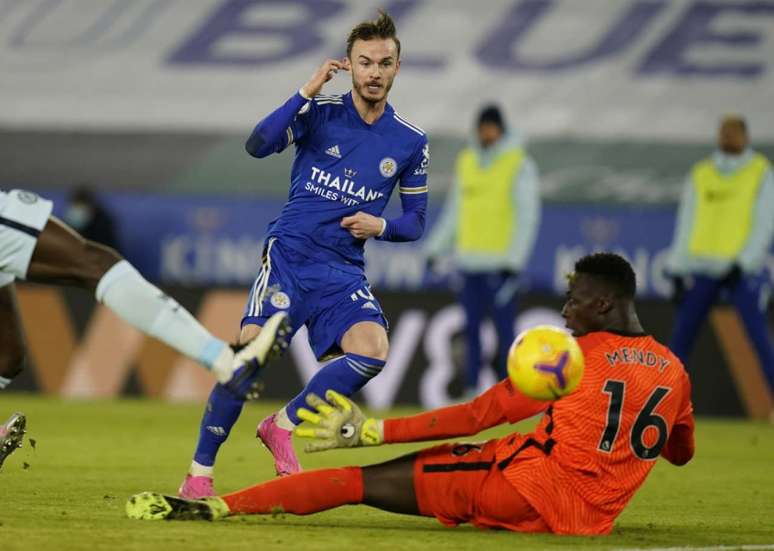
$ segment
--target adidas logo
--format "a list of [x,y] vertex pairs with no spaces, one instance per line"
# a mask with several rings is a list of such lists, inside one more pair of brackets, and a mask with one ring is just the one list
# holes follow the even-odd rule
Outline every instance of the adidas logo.
[[374,303],[369,301],[369,302],[364,303],[361,307],[361,309],[369,309],[378,310],[378,309]]
[[225,430],[220,426],[206,426],[206,430],[219,437],[224,437],[227,435]]
[[341,159],[341,156],[338,144],[330,147],[325,151],[328,155]]

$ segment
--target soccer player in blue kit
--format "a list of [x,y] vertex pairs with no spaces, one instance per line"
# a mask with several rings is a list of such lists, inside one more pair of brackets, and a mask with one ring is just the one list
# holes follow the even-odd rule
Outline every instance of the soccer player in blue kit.
[[[322,396],[329,388],[350,397],[383,369],[388,351],[387,322],[377,299],[371,292],[364,271],[364,243],[370,238],[396,242],[416,240],[423,234],[427,201],[428,141],[423,131],[397,114],[386,99],[400,66],[400,45],[392,19],[382,11],[377,20],[360,23],[349,33],[346,59],[325,61],[309,80],[280,107],[258,123],[245,145],[251,156],[262,158],[296,144],[288,200],[279,216],[269,226],[259,275],[251,290],[242,323],[241,340],[253,338],[273,313],[287,311],[294,331],[306,324],[310,343],[318,359],[335,358],[316,373],[303,390],[284,407],[258,424],[257,435],[273,455],[278,476],[301,471],[291,440],[292,430],[301,422],[297,412],[310,392]],[[202,421],[194,460],[179,493],[181,497],[195,499],[213,495],[213,468],[216,455],[242,410],[243,401],[216,387],[210,396]],[[320,95],[323,86],[340,70],[351,72],[353,89],[345,95]],[[402,215],[391,220],[380,217],[397,185],[401,196]]]

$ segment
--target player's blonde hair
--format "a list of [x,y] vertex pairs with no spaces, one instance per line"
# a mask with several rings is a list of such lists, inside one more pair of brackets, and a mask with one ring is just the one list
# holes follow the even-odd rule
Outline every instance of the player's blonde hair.
[[358,40],[368,41],[376,38],[383,39],[391,39],[395,42],[397,50],[397,57],[400,58],[401,45],[399,40],[396,35],[396,29],[394,20],[382,9],[378,10],[379,16],[376,20],[366,21],[360,23],[351,30],[347,40],[347,56],[350,57],[354,42]]

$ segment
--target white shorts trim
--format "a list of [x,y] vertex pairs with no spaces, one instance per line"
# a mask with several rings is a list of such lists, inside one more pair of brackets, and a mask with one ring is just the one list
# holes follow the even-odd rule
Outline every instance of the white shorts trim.
[[271,250],[276,238],[271,238],[268,242],[265,254],[262,263],[261,269],[253,287],[253,300],[248,313],[249,317],[258,317],[262,315],[262,310],[263,302],[266,296],[272,268],[271,261]]
[[22,190],[13,190],[6,193],[0,191],[0,285],[7,284],[15,278],[25,279],[31,258],[36,245],[38,234],[42,231],[51,215],[53,205],[51,201],[41,198],[37,194]]

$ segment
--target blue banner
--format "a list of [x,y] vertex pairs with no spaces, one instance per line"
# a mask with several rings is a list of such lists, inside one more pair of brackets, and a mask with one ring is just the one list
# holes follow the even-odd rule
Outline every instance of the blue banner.
[[[171,196],[110,193],[99,196],[114,218],[119,231],[122,250],[126,257],[151,279],[169,285],[248,286],[257,275],[263,239],[267,225],[281,211],[283,200],[273,199]],[[522,290],[561,293],[565,291],[565,277],[578,257],[596,250],[611,250],[627,256],[636,269],[640,295],[649,297],[670,295],[670,285],[663,272],[674,224],[674,207],[638,208],[622,206],[566,205],[546,204],[543,209],[538,239],[528,267],[522,278]],[[421,250],[422,243],[387,243],[372,241],[366,245],[367,274],[375,289],[395,291],[415,291],[428,288],[455,287],[454,269],[450,263],[440,266],[437,272],[428,271]],[[56,213],[62,213],[65,205],[62,194],[48,194],[57,202]],[[430,211],[428,232],[439,208]]]

